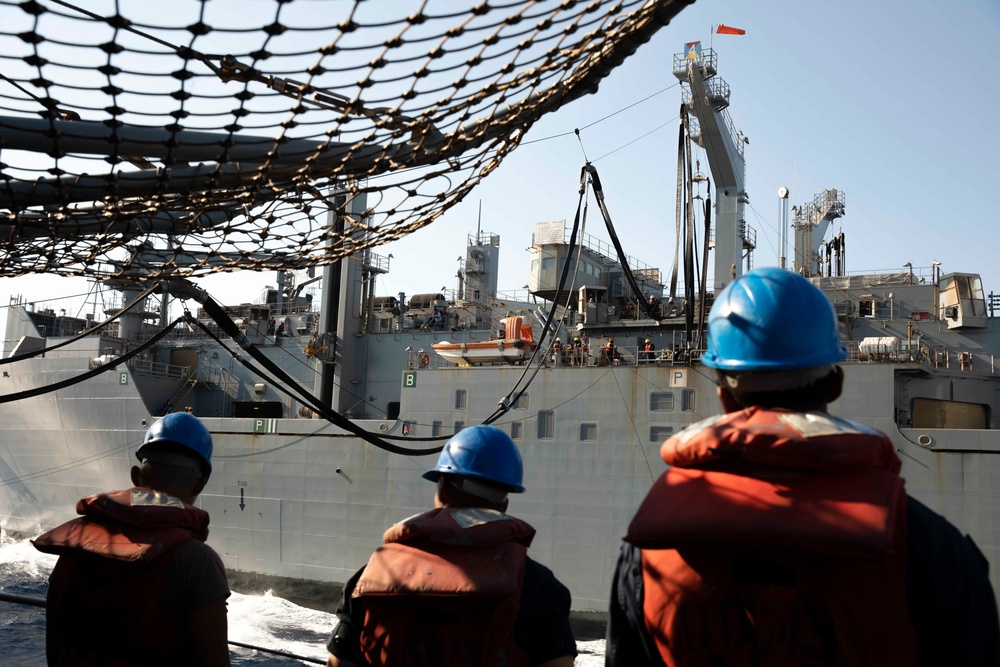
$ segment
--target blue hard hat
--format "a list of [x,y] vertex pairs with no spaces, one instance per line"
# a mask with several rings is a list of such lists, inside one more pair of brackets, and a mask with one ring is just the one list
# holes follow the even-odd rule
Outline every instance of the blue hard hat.
[[730,284],[717,297],[709,315],[707,349],[701,360],[706,366],[727,371],[775,371],[810,368],[835,363],[846,358],[846,349],[840,342],[836,314],[830,302],[817,287],[801,276],[783,269],[771,267],[753,270]]
[[522,459],[516,445],[506,433],[500,429],[492,426],[480,425],[461,430],[446,443],[439,456],[436,466],[424,473],[423,478],[436,482],[442,473],[458,475],[481,479],[501,485],[514,492],[524,492]]
[[150,426],[145,435],[142,446],[136,451],[137,458],[142,461],[142,452],[148,445],[178,445],[192,453],[204,464],[206,474],[211,474],[211,461],[213,446],[210,432],[199,419],[192,414],[181,412],[175,412],[166,415],[155,422]]

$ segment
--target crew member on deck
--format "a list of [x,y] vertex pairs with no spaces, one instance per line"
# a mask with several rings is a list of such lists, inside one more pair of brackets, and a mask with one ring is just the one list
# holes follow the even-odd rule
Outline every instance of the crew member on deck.
[[614,337],[608,339],[608,341],[605,347],[605,355],[608,363],[614,363],[623,357],[614,342]]
[[530,525],[505,513],[508,492],[523,493],[521,457],[514,442],[503,431],[493,426],[476,426],[460,431],[444,446],[436,466],[423,476],[437,483],[434,509],[392,526],[384,535],[385,542],[346,584],[336,613],[338,618],[328,644],[329,665],[405,665],[412,667],[482,666],[487,667],[517,666],[572,667],[576,653],[575,642],[569,623],[570,593],[547,569],[525,555],[535,533]]
[[730,283],[718,296],[709,315],[707,349],[701,363],[717,371],[718,395],[725,414],[691,425],[662,444],[661,456],[669,467],[654,483],[630,524],[613,579],[607,631],[606,666],[683,667],[717,665],[1000,666],[1000,625],[986,560],[973,541],[940,516],[906,494],[894,445],[886,435],[870,427],[828,414],[828,404],[840,396],[845,375],[838,364],[846,357],[834,308],[819,289],[804,278],[782,268],[757,269]]
[[582,364],[583,356],[583,346],[580,337],[574,337],[571,348],[572,359],[572,363],[574,366]]
[[191,665],[212,667],[229,665],[226,601],[230,594],[224,569],[218,554],[204,543],[208,534],[209,515],[193,505],[211,475],[212,438],[196,416],[177,411],[158,420],[149,428],[136,455],[141,464],[130,469],[134,488],[86,497],[77,503],[77,513],[84,515],[32,540],[38,550],[60,556],[49,579],[46,619],[46,651],[49,665]]

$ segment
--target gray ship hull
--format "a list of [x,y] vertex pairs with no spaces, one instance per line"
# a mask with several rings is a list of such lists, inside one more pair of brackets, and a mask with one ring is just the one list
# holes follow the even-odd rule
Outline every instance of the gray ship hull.
[[[524,456],[526,493],[512,498],[511,511],[539,529],[530,553],[570,587],[576,612],[603,612],[618,549],[632,514],[652,482],[666,467],[657,455],[662,435],[719,412],[712,373],[706,368],[649,365],[543,369],[520,409],[513,410],[497,424],[522,436],[517,440]],[[198,503],[213,517],[209,541],[232,571],[315,582],[342,583],[365,562],[390,524],[430,507],[434,488],[420,476],[435,461],[433,456],[407,457],[386,453],[320,419],[266,419],[205,417],[216,445],[214,475]],[[0,405],[0,475],[0,518],[5,531],[35,534],[71,517],[76,500],[93,492],[129,486],[128,472],[150,416],[129,371],[110,371],[87,382],[54,393]],[[991,562],[998,562],[995,481],[1000,472],[1000,432],[990,430],[898,429],[892,420],[894,376],[914,364],[846,364],[846,395],[831,411],[880,428],[891,436],[902,459],[908,490],[974,538]],[[477,423],[493,410],[493,399],[520,376],[520,367],[433,369],[402,372],[400,419],[360,421],[367,430],[387,434],[432,435],[436,429],[456,428],[455,422]],[[49,384],[80,374],[86,355],[79,352],[3,367],[3,394]],[[539,425],[539,413],[553,413],[552,432]],[[469,391],[465,407],[455,410],[456,392]],[[659,395],[655,406],[671,408],[651,411],[651,394]]]

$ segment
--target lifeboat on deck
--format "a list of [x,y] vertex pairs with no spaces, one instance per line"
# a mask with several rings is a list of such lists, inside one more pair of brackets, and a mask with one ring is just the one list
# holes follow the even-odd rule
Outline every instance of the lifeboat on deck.
[[507,362],[512,364],[527,359],[533,354],[536,347],[533,337],[531,325],[524,322],[521,316],[511,316],[501,320],[503,337],[491,340],[459,343],[445,341],[433,344],[432,349],[445,361],[463,366],[469,366],[487,363]]

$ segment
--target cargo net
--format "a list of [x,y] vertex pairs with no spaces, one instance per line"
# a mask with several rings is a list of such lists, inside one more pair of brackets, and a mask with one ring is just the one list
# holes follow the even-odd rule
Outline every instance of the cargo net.
[[691,0],[548,1],[324,2],[293,0],[110,1],[0,0],[0,278],[35,273],[147,278],[193,276],[219,271],[289,269],[325,264],[402,237],[434,221],[500,164],[539,117],[597,88],[599,82]]

